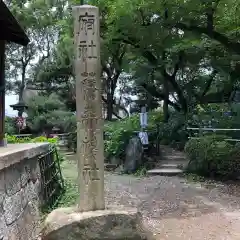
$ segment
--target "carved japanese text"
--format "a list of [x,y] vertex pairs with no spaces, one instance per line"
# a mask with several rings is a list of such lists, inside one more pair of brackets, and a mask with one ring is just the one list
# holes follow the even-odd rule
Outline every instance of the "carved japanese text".
[[90,181],[95,181],[100,180],[99,173],[99,169],[95,168],[97,169],[84,168],[82,173],[85,184],[88,185]]
[[80,43],[78,47],[79,51],[78,57],[84,62],[86,62],[87,59],[97,59],[96,50],[96,44],[94,44],[92,40],[90,44],[89,43],[88,45],[86,41],[80,41]]
[[94,15],[90,15],[86,12],[84,15],[80,15],[79,17],[80,27],[80,31],[84,31],[84,34],[87,35],[90,30],[93,36],[95,33],[94,22],[95,24],[95,17]]

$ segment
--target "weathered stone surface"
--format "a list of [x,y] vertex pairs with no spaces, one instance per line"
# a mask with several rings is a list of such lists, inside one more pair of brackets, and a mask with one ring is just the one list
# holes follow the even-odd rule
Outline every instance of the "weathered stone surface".
[[39,209],[37,205],[35,204],[33,203],[35,202],[29,202],[28,204],[30,215],[37,221],[39,221],[40,216],[39,211]]
[[3,169],[9,168],[10,166],[15,165],[20,162],[24,161],[24,160],[33,158],[49,150],[49,144],[47,143],[27,143],[25,144],[8,144],[7,147],[1,148],[0,155],[0,170]]
[[36,189],[34,184],[32,183],[34,182],[30,182],[25,186],[24,191],[24,196],[27,200],[28,202],[32,201],[36,201],[38,200],[38,196],[36,190],[38,189]]
[[3,203],[3,207],[5,214],[5,220],[7,224],[12,224],[19,216],[23,210],[22,203],[22,193],[21,191],[10,197],[8,196],[6,197]]
[[42,240],[78,240],[82,239],[87,240],[137,240],[143,239],[142,240],[150,239],[150,235],[144,228],[142,224],[141,214],[136,209],[132,209],[122,208],[118,206],[112,209],[104,210],[94,211],[79,213],[73,208],[63,208],[57,209],[50,213],[45,221],[44,226],[42,233]]
[[30,171],[30,167],[27,161],[23,166],[22,163],[20,168],[21,170],[21,176],[20,174],[21,182],[21,186],[23,187],[27,184],[30,179],[31,176]]
[[5,240],[23,240],[21,239],[20,238],[18,227],[16,223],[14,223],[10,226],[8,226],[7,233],[7,235],[2,239]]
[[0,204],[1,206],[3,202],[5,197],[5,188],[4,173],[2,172],[0,172]]
[[49,149],[48,148],[48,144],[17,144],[16,145],[0,149],[0,240],[34,240],[39,231],[40,222],[39,205],[41,204],[40,200],[41,190],[41,177],[38,159],[39,154]]
[[21,176],[20,178],[21,173],[20,171],[19,164],[17,164],[10,167],[5,170],[5,186],[7,195],[9,196],[13,195],[19,191],[20,191],[21,187]]
[[37,235],[35,228],[36,230],[36,224],[38,224],[38,220],[37,222],[35,218],[32,214],[31,216],[31,212],[29,206],[27,206],[24,211],[22,219],[23,224],[24,222],[24,228],[27,230],[23,232],[25,234],[25,238],[23,238],[23,240],[30,239],[28,240],[33,239],[33,237]]
[[30,180],[31,178],[32,182],[36,183],[34,182],[38,180],[39,178],[40,180],[40,169],[39,165],[37,161],[29,161],[30,171]]
[[28,203],[28,196],[27,189],[25,188],[23,189],[21,189],[21,201],[22,205],[21,206],[23,210],[27,205]]
[[34,185],[35,192],[37,196],[37,199],[38,205],[41,205],[43,202],[41,191],[41,186],[42,188],[41,184],[40,179],[38,179],[33,183]]
[[7,228],[5,220],[3,215],[1,216],[0,217],[0,239],[5,238],[3,237],[7,235]]
[[22,212],[22,213],[17,220],[16,223],[19,235],[19,239],[24,240],[28,239],[27,231],[27,227],[25,223],[24,214],[24,212]]
[[132,137],[134,138],[130,139],[129,143],[126,149],[126,155],[124,165],[124,172],[127,173],[132,173],[137,170],[137,168],[141,166],[143,163],[143,149],[142,144],[139,138],[137,137]]
[[75,59],[76,91],[76,103],[77,135],[77,158],[79,162],[78,166],[79,186],[81,193],[79,197],[79,202],[78,206],[81,211],[86,211],[101,210],[105,208],[104,195],[104,152],[103,129],[102,104],[101,77],[100,44],[100,27],[99,10],[97,7],[88,5],[73,6],[74,28]]

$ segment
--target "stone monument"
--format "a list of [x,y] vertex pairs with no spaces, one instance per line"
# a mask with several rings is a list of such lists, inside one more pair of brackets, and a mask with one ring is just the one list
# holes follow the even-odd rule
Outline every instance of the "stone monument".
[[100,70],[100,56],[99,11],[97,7],[86,5],[73,7],[74,23],[75,61],[76,89],[77,119],[77,153],[79,180],[80,201],[77,207],[56,209],[47,216],[42,232],[42,240],[78,240],[82,239],[87,240],[141,240],[152,239],[152,235],[143,228],[141,214],[135,209],[117,206],[105,208],[104,199],[104,151],[102,111]]
[[79,187],[81,192],[80,196],[79,209],[80,211],[101,210],[105,208],[104,201],[104,152],[102,106],[101,93],[101,82],[100,77],[101,71],[100,66],[100,51],[99,14],[98,7],[82,5],[84,6],[74,8],[73,13],[75,17],[74,25],[75,59],[76,91],[77,119],[77,151],[78,161]]

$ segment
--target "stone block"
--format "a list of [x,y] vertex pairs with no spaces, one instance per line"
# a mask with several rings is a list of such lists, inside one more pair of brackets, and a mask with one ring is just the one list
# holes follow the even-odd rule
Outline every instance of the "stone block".
[[3,203],[3,207],[5,214],[5,220],[7,224],[8,225],[9,225],[16,221],[16,220],[22,212],[23,211],[22,204],[22,190],[14,195],[9,197],[9,196],[6,197]]
[[25,210],[24,213],[23,211],[17,220],[16,223],[19,235],[19,239],[22,240],[29,240],[28,235],[27,228],[24,217],[25,213]]
[[37,221],[40,219],[40,214],[39,209],[36,203],[37,202],[29,202],[28,205],[29,211],[31,216]]
[[24,219],[25,227],[27,231],[26,235],[27,233],[26,239],[30,239],[28,240],[35,239],[33,238],[37,235],[36,228],[38,224],[38,222],[31,214],[30,208],[28,204],[24,212]]
[[43,230],[41,236],[43,240],[77,240],[81,239],[88,240],[135,240],[147,240],[152,239],[150,233],[146,230],[142,224],[141,214],[135,209],[119,208],[119,206],[111,209],[86,212],[79,213],[76,209],[72,208],[65,208],[57,209],[50,213],[46,219]]
[[35,191],[38,196],[39,197],[41,193],[41,186],[42,188],[41,184],[41,180],[37,179],[36,182],[32,183],[34,184]]
[[25,186],[25,189],[21,189],[20,192],[21,190],[21,208],[23,209],[27,206],[28,202],[28,196],[27,189]]
[[124,168],[124,172],[127,173],[132,173],[138,169],[143,163],[143,147],[140,138],[136,137],[134,137],[130,139],[125,152],[126,158],[125,156]]
[[5,220],[3,215],[1,215],[0,218],[0,239],[4,239],[5,236],[6,238],[7,232],[7,228]]
[[5,198],[5,194],[6,196],[5,191],[5,185],[4,172],[2,171],[0,171],[0,206],[1,206]]
[[21,240],[20,237],[17,225],[18,224],[14,223],[12,224],[10,225],[12,226],[8,226],[8,232],[4,239],[2,240]]
[[31,170],[29,164],[30,161],[22,161],[20,168],[21,174],[20,173],[21,182],[21,186],[23,187],[27,186],[26,185],[29,181],[31,177],[31,172],[30,172]]
[[29,161],[30,171],[30,176],[31,180],[35,183],[36,181],[40,179],[41,176],[40,169],[37,158],[36,159],[32,159],[32,161]]
[[28,202],[33,201],[37,201],[38,199],[38,197],[35,186],[34,186],[33,182],[29,182],[29,184],[28,182],[24,189],[24,197],[28,199],[27,200]]
[[5,170],[5,186],[7,195],[9,196],[13,195],[19,191],[20,191],[21,187],[21,176],[19,164],[16,164],[11,166]]

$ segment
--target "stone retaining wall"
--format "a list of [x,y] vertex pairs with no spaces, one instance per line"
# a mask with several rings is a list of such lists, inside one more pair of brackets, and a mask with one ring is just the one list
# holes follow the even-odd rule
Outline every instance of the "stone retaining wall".
[[40,169],[38,163],[38,156],[49,150],[49,144],[37,143],[39,144],[10,144],[5,148],[0,148],[0,240],[26,240],[35,239],[38,233],[39,224],[40,218],[39,207],[41,203],[41,178]]

